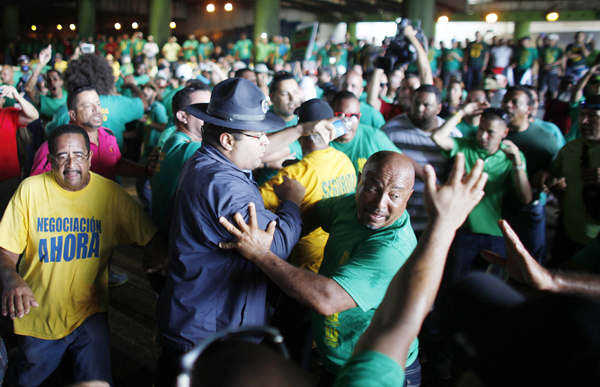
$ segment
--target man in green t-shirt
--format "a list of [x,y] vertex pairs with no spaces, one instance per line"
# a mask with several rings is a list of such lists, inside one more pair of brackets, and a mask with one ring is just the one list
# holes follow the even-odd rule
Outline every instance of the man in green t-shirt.
[[237,59],[243,62],[248,66],[252,60],[253,55],[253,51],[254,45],[250,39],[248,39],[246,33],[242,33],[239,40],[235,43],[234,50],[236,59]]
[[445,86],[447,86],[452,76],[461,76],[460,68],[464,60],[464,53],[462,49],[459,45],[459,42],[452,38],[452,47],[447,49],[442,49],[442,78]]
[[197,103],[209,103],[211,94],[209,88],[202,84],[195,85],[186,87],[175,94],[173,98],[173,108],[175,112],[175,124],[176,130],[167,140],[161,149],[153,177],[151,190],[152,194],[152,218],[157,227],[164,232],[169,233],[169,226],[166,215],[166,211],[171,197],[175,191],[181,171],[186,160],[201,146],[203,121],[184,111],[187,106]]
[[[524,205],[530,202],[532,195],[526,172],[525,158],[514,143],[505,139],[509,132],[508,124],[509,120],[507,112],[491,108],[483,109],[490,105],[486,102],[482,103],[472,102],[461,108],[442,125],[432,133],[431,138],[441,149],[446,157],[455,157],[459,152],[464,154],[466,172],[470,171],[475,165],[478,159],[484,160],[484,171],[489,175],[485,188],[485,196],[469,215],[465,223],[456,235],[445,275],[448,285],[456,282],[471,270],[472,266],[482,250],[488,250],[503,256],[505,255],[505,246],[501,231],[498,226],[498,221],[502,218],[501,213],[503,197],[508,187],[514,186],[520,203]],[[452,138],[449,133],[463,117],[477,113],[481,114],[480,122],[476,138]]]
[[545,97],[546,92],[550,93],[550,100],[556,99],[558,93],[558,89],[560,81],[559,72],[563,59],[563,51],[557,44],[559,37],[557,34],[550,34],[544,41],[545,46],[540,49],[539,65],[540,69],[539,89],[540,105],[543,106],[546,100]]
[[[360,123],[364,125],[379,129],[385,124],[385,120],[382,114],[375,108],[366,102],[362,101],[360,103],[360,110],[361,114],[360,119]],[[364,90],[364,83],[363,76],[352,70],[346,73],[342,79],[342,84],[340,89],[348,91],[352,93],[360,100]]]
[[337,93],[331,103],[336,116],[346,115],[342,120],[350,120],[352,123],[351,129],[330,143],[332,147],[346,154],[352,162],[357,173],[362,172],[364,166],[370,156],[379,151],[390,151],[402,153],[385,134],[383,131],[359,123],[361,112],[361,106],[357,98],[353,93],[344,90]]
[[586,63],[592,47],[585,42],[585,33],[581,32],[577,32],[575,35],[575,42],[568,45],[565,50],[565,55],[567,59],[565,75],[572,75],[578,80],[580,79],[587,69]]
[[51,121],[52,117],[61,106],[66,103],[67,96],[67,92],[63,90],[63,82],[62,75],[56,70],[52,69],[46,72],[45,78],[48,90],[48,94],[45,95],[40,93],[37,87],[37,82],[42,70],[52,57],[51,45],[41,51],[39,55],[39,62],[32,75],[28,80],[25,86],[25,91],[40,113],[43,119]]
[[537,74],[538,64],[538,49],[531,47],[531,40],[529,36],[525,36],[519,40],[518,45],[514,52],[513,64],[510,66],[513,68],[514,80],[514,85],[532,85],[535,74]]
[[192,56],[196,56],[199,43],[194,34],[190,34],[188,38],[183,44],[182,48],[184,61],[189,61]]
[[[462,133],[465,138],[476,138],[478,128],[480,123],[481,115],[481,111],[476,111],[471,114],[466,114],[460,122],[455,127]],[[465,104],[476,102],[482,104],[488,102],[485,92],[481,89],[473,89],[467,94],[467,98],[465,100]]]
[[466,73],[465,83],[465,87],[468,91],[475,87],[480,87],[483,79],[483,72],[487,67],[489,56],[489,46],[484,42],[481,34],[478,30],[475,34],[476,40],[468,44],[465,54],[465,59],[463,63],[463,69]]
[[213,43],[209,40],[208,36],[203,35],[200,39],[200,44],[198,44],[197,51],[198,61],[200,62],[204,62],[209,60],[211,55],[214,51],[214,47]]
[[[360,175],[356,193],[322,200],[308,206],[302,211],[303,231],[308,233],[320,226],[330,234],[324,253],[323,261],[318,274],[294,267],[269,251],[264,254],[245,255],[279,286],[284,292],[313,310],[313,332],[325,367],[321,374],[321,385],[332,385],[345,362],[349,359],[360,336],[365,331],[378,307],[393,276],[402,266],[416,245],[416,238],[410,224],[410,218],[406,210],[406,204],[411,195],[414,182],[414,170],[411,162],[407,157],[396,152],[383,151],[370,157]],[[407,368],[406,376],[410,383],[419,384],[418,340],[411,334],[407,348],[405,363]],[[294,180],[290,180],[295,183],[304,194],[302,185]],[[234,242],[220,247],[235,247]]]

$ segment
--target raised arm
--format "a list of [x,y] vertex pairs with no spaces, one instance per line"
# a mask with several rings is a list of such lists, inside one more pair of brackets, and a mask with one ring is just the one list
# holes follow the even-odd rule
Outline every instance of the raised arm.
[[314,134],[319,134],[322,138],[326,139],[326,143],[329,143],[335,132],[335,128],[332,123],[339,118],[333,118],[326,120],[308,122],[296,125],[296,126],[286,128],[268,135],[269,141],[263,159],[279,151],[298,139],[299,137]]
[[51,45],[49,45],[41,51],[39,55],[39,62],[37,66],[34,70],[32,76],[28,80],[25,86],[25,90],[27,94],[31,100],[36,105],[40,105],[40,99],[39,92],[37,89],[37,80],[42,70],[46,65],[50,61],[52,53]]
[[20,318],[29,313],[31,307],[38,307],[39,305],[34,297],[33,292],[27,283],[20,277],[15,268],[19,257],[19,253],[15,253],[0,247],[0,281],[3,290],[2,297],[2,316],[10,316],[11,319]]
[[515,184],[516,191],[518,199],[522,204],[528,204],[532,199],[532,191],[525,169],[524,161],[521,157],[519,149],[514,143],[509,140],[503,140],[502,143],[507,146],[501,149],[513,163],[513,177]]
[[384,70],[379,68],[375,68],[372,77],[371,81],[368,85],[367,90],[367,103],[380,112],[381,106],[381,101],[379,97],[379,92],[381,80]]
[[28,101],[22,96],[21,96],[13,86],[2,86],[0,94],[3,97],[7,97],[15,99],[20,105],[22,109],[19,116],[19,124],[22,128],[28,125],[32,122],[39,118],[39,113],[35,107]]
[[425,50],[421,44],[416,37],[416,33],[410,24],[409,26],[405,27],[404,34],[408,41],[413,44],[417,52],[417,66],[421,84],[422,85],[426,84],[433,85],[433,77],[431,68],[427,54]]
[[577,83],[575,87],[572,91],[571,98],[571,103],[575,103],[580,101],[583,96],[583,91],[588,82],[596,71],[600,70],[600,64],[596,64],[591,67],[588,71]]
[[428,216],[428,223],[414,251],[393,279],[369,326],[356,345],[354,355],[367,351],[375,351],[385,354],[404,367],[410,345],[420,330],[423,321],[430,309],[439,287],[447,255],[456,231],[462,224],[470,212],[484,195],[483,189],[487,180],[487,174],[483,173],[483,162],[479,159],[470,173],[463,180],[464,166],[464,154],[458,153],[453,170],[446,184],[437,189],[435,172],[429,164],[425,168],[426,177],[424,195],[424,201]]
[[443,151],[451,151],[454,146],[454,142],[450,135],[453,128],[467,115],[473,115],[480,114],[487,107],[486,103],[471,102],[471,103],[465,105],[454,114],[447,119],[443,125],[438,128],[432,133],[431,138]]

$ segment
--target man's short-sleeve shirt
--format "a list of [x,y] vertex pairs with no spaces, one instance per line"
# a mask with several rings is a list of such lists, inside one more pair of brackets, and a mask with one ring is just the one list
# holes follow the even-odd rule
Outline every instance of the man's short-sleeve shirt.
[[396,387],[403,386],[405,381],[405,373],[401,366],[393,359],[379,352],[373,351],[365,351],[353,356],[344,366],[341,372],[335,382],[334,387]]
[[361,100],[360,104],[360,108],[361,114],[360,123],[364,125],[372,127],[376,129],[380,129],[385,123],[385,120],[381,112],[377,111],[377,110],[367,103]]
[[350,141],[346,143],[342,143],[337,141],[331,141],[330,146],[346,154],[352,162],[357,173],[362,171],[364,165],[370,156],[375,153],[381,151],[394,151],[402,154],[402,151],[395,146],[384,133],[377,129],[365,125],[359,124],[356,130],[355,137]]
[[247,39],[243,40],[238,40],[235,45],[234,49],[237,54],[238,54],[240,59],[248,59],[250,58],[252,54],[252,50],[254,46],[251,40],[250,39]]
[[[348,310],[328,316],[323,316],[312,312],[313,330],[325,368],[331,373],[338,374],[346,361],[350,358],[356,342],[368,326],[375,311],[381,302],[393,277],[411,254],[416,245],[416,238],[411,227],[409,214],[405,211],[399,219],[390,226],[373,231],[358,222],[356,200],[354,193],[339,197],[322,200],[317,205],[321,225],[324,231],[329,232],[330,236],[325,249],[323,261],[318,274],[334,280],[351,296],[358,306]],[[412,364],[417,353],[418,342],[415,338],[410,350],[407,364]]]
[[469,57],[468,60],[469,60],[468,67],[474,67],[478,68],[483,67],[485,56],[489,51],[489,47],[486,43],[482,42],[477,42],[476,41],[469,43],[467,49]]
[[156,227],[126,191],[115,183],[91,172],[89,184],[80,191],[67,191],[60,187],[53,176],[54,171],[25,179],[14,195],[0,224],[0,246],[14,253],[24,252],[18,270],[22,278],[27,282],[40,306],[32,309],[25,317],[14,321],[14,333],[49,340],[55,340],[68,336],[92,314],[108,310],[108,260],[115,246],[121,243],[127,244],[135,242],[141,245],[147,244],[156,232]]
[[40,107],[39,111],[41,115],[48,117],[52,117],[61,106],[65,104],[67,100],[68,94],[67,92],[63,90],[63,97],[59,99],[44,95],[40,95]]
[[190,137],[184,133],[176,130],[165,143],[161,150],[152,181],[152,218],[159,229],[168,231],[167,226],[166,212],[170,200],[175,190],[184,164],[201,146],[201,142],[197,141],[192,141]]
[[517,64],[516,68],[520,70],[524,70],[528,69],[532,67],[534,62],[538,59],[538,52],[536,48],[531,47],[527,48],[520,47],[515,50],[515,59]]
[[[331,147],[326,149],[313,151],[300,161],[280,170],[278,174],[269,181],[259,187],[266,208],[274,212],[281,203],[273,189],[274,185],[283,183],[284,176],[297,180],[305,187],[306,193],[301,208],[326,198],[341,196],[355,191],[357,182],[357,176],[354,168],[349,158],[343,153]],[[302,238],[294,248],[288,262],[298,267],[318,272],[322,259],[324,247],[329,235],[320,228]]]
[[[454,146],[450,152],[444,152],[450,157],[454,157],[457,153],[462,152],[465,157],[465,172],[469,174],[478,159],[484,160],[484,172],[488,173],[488,179],[484,189],[485,195],[469,215],[463,226],[468,231],[474,233],[496,236],[503,236],[497,223],[501,218],[502,200],[507,188],[514,185],[513,172],[513,162],[507,157],[506,153],[499,149],[496,153],[489,155],[487,151],[479,147],[476,140],[471,138],[453,138]],[[520,152],[521,161],[525,162],[525,156]],[[500,147],[505,148],[505,144]]]

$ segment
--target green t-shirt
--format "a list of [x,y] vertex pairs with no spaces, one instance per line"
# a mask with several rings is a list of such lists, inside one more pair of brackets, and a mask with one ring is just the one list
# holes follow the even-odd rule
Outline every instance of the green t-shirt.
[[158,147],[162,148],[166,142],[170,137],[176,130],[176,126],[174,125],[170,125],[162,132],[157,145]]
[[182,49],[183,47],[183,57],[185,61],[187,61],[193,56],[197,54],[197,50],[200,43],[196,40],[186,40],[183,44]]
[[469,43],[467,50],[469,55],[468,62],[468,67],[483,67],[485,56],[485,54],[489,51],[489,47],[486,43],[482,42],[478,42],[474,41],[474,42]]
[[357,173],[362,171],[364,165],[369,157],[373,154],[380,151],[394,151],[402,153],[386,135],[383,131],[365,125],[359,124],[354,138],[350,141],[346,143],[342,143],[334,140],[329,144],[334,148],[344,153],[350,158]]
[[132,44],[133,54],[135,56],[141,55],[143,53],[143,49],[146,42],[146,40],[142,39],[136,39],[134,43]]
[[119,50],[121,54],[122,55],[126,56],[130,56],[131,54],[131,42],[128,38],[127,40],[123,39],[119,44]]
[[458,71],[461,67],[461,63],[449,54],[453,52],[457,54],[462,58],[464,58],[464,51],[460,48],[453,48],[451,49],[445,49],[442,51],[443,59],[443,71],[445,72]]
[[526,70],[532,67],[534,62],[538,59],[538,50],[534,48],[524,48],[520,47],[515,50],[515,58],[517,65],[517,70]]
[[330,56],[328,50],[324,47],[318,51],[318,56],[322,57],[321,58],[321,66],[329,66],[330,64]]
[[563,147],[566,143],[565,137],[560,130],[555,124],[550,122],[544,121],[538,118],[534,118],[534,124],[540,127],[546,131],[550,133],[557,139],[558,143],[559,149]]
[[[279,169],[266,168],[262,168],[258,174],[257,183],[260,186],[266,182],[270,180],[279,172]],[[298,160],[302,160],[303,155],[301,146],[297,140],[288,146],[290,155],[295,154],[295,158]],[[294,116],[292,120],[286,122],[285,128],[294,126],[298,124],[298,116]],[[270,111],[272,111],[274,107],[270,106]]]
[[[573,59],[567,59],[567,68],[571,67],[582,66],[586,65],[586,57],[583,56],[583,51],[581,45],[577,43],[572,43],[567,46],[565,51],[569,54],[569,52],[577,54]],[[588,52],[591,50],[591,46],[587,44],[586,45]]]
[[347,361],[335,382],[334,387],[399,387],[404,385],[405,379],[405,373],[401,366],[395,361],[389,357],[381,353],[374,351],[365,351],[351,357],[349,361]]
[[[318,202],[317,206],[321,227],[330,235],[324,250],[324,255],[319,274],[336,281],[356,302],[357,307],[327,316],[312,312],[313,331],[325,369],[334,374],[338,374],[351,356],[357,341],[368,326],[392,279],[415,248],[417,241],[410,223],[410,217],[406,211],[392,225],[376,230],[370,229],[358,222],[355,193],[338,197],[325,199]],[[418,353],[418,342],[416,338],[410,347],[407,365],[411,365]]]
[[364,125],[370,126],[376,129],[380,129],[385,123],[385,120],[382,114],[376,109],[367,103],[361,100],[360,105],[360,110],[361,114],[360,123]]
[[[540,58],[543,65],[549,65],[553,63],[562,58],[563,54],[563,50],[559,47],[553,47],[549,46],[541,49],[540,52]],[[558,65],[551,66],[551,70],[558,70],[561,64],[556,64]]]
[[265,62],[267,61],[269,56],[272,51],[272,47],[268,44],[265,44],[261,42],[260,42],[256,44],[255,49],[255,62],[258,63]]
[[249,39],[245,39],[247,40],[238,40],[236,43],[234,48],[236,53],[238,54],[240,59],[249,59],[252,55],[252,50],[254,46],[251,40]]
[[441,50],[439,49],[430,47],[427,54],[431,69],[434,74],[438,69],[438,59],[441,55]]
[[[144,113],[143,101],[139,98],[130,98],[118,95],[99,95],[102,108],[103,120],[102,126],[111,130],[115,135],[120,150],[123,150],[123,133],[125,130],[125,124],[138,120],[143,117]],[[60,107],[55,114],[52,121],[46,127],[48,134],[57,127],[61,125],[68,124],[70,119],[68,114],[68,110],[66,104]]]
[[[457,153],[462,152],[465,157],[465,172],[468,174],[478,159],[484,160],[484,172],[488,173],[488,179],[484,189],[485,193],[483,198],[471,212],[462,227],[471,233],[475,233],[496,236],[503,236],[498,226],[498,222],[501,218],[503,196],[507,189],[507,187],[514,186],[513,171],[513,162],[509,159],[504,151],[500,150],[490,156],[485,149],[479,147],[477,141],[471,138],[453,138],[454,146],[450,152],[441,152],[448,157],[454,157]],[[521,160],[525,163],[525,156],[520,152]],[[507,146],[501,145],[501,149]]]
[[64,90],[62,91],[63,96],[61,99],[53,98],[49,96],[43,95],[40,94],[40,107],[39,111],[41,115],[49,117],[53,117],[56,112],[60,107],[66,103],[68,95],[66,91]]
[[[159,139],[162,133],[159,131],[150,127],[150,126],[143,125],[144,130],[144,134],[143,143],[144,145],[142,157],[146,158],[150,155],[152,151],[158,144]],[[154,124],[155,123],[166,124],[168,120],[166,109],[163,104],[156,100],[150,107],[148,115]]]
[[595,273],[600,273],[600,246],[599,235],[588,245],[583,249],[578,252],[572,259],[572,260],[585,267],[586,269]]
[[174,96],[176,93],[184,88],[184,86],[180,86],[180,87],[166,91],[163,93],[162,102],[161,100],[162,103],[165,107],[167,111],[167,114],[169,118],[173,118],[174,117],[174,113],[172,110],[172,100]]
[[212,42],[208,40],[208,43],[204,44],[205,43],[200,43],[197,48],[197,55],[200,56],[200,54],[204,60],[208,59],[214,50],[214,46]]
[[463,120],[458,124],[457,123],[456,128],[462,133],[464,137],[469,138],[475,138],[477,134],[478,126],[469,124],[464,120]]
[[191,140],[189,136],[179,131],[175,131],[165,143],[161,150],[154,174],[152,180],[152,219],[158,228],[165,231],[167,227],[166,215],[166,211],[171,197],[174,193],[184,164],[191,156],[191,155],[201,147],[201,142]]

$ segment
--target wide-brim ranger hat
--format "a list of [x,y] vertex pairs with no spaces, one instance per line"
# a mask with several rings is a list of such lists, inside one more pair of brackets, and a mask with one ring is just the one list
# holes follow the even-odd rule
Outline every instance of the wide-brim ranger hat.
[[263,92],[252,82],[242,78],[231,78],[217,84],[213,89],[209,103],[192,104],[186,108],[186,112],[208,123],[232,129],[262,132],[268,132],[283,129],[285,125],[285,121],[275,114],[268,111],[269,105]]

